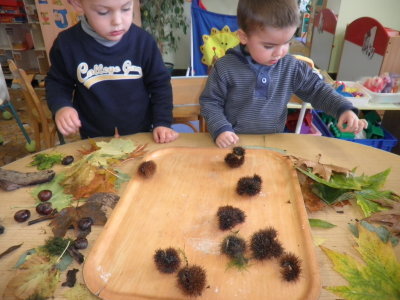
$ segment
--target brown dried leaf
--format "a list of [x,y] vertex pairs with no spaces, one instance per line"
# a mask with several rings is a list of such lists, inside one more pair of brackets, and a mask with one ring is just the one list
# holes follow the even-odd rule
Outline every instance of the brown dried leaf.
[[78,222],[81,218],[88,217],[92,218],[94,222],[94,225],[103,225],[106,223],[110,210],[114,208],[115,205],[119,199],[119,196],[115,194],[105,193],[97,193],[91,197],[82,205],[78,207],[68,207],[61,210],[50,223],[53,233],[55,237],[64,237],[68,229],[72,226],[76,231],[76,236],[81,236],[78,229]]
[[100,149],[96,144],[96,142],[92,139],[88,139],[88,140],[90,147],[85,149],[85,148],[80,149],[82,150],[78,150],[82,155],[86,155],[91,153],[99,149]]
[[[381,224],[386,225],[393,235],[400,235],[400,203],[393,202],[391,205],[391,209],[389,209],[385,211],[375,213],[369,217],[365,218],[364,220],[371,223],[372,222],[380,223]],[[387,206],[389,202],[385,201],[374,200],[374,201],[379,202],[383,205]]]
[[317,161],[314,161],[298,157],[290,156],[289,157],[292,161],[295,167],[304,168],[304,167],[313,169],[312,173],[313,173],[328,181],[330,180],[332,173],[332,172],[345,174],[348,175],[351,171],[349,169],[334,165],[328,164],[324,164],[320,163],[320,161],[321,155],[319,155]]
[[115,184],[117,177],[112,174],[101,172],[103,173],[96,173],[93,179],[86,185],[75,185],[73,190],[68,190],[67,192],[72,194],[75,199],[86,198],[96,193],[116,193]]
[[304,201],[306,207],[308,211],[313,212],[319,211],[324,209],[327,205],[316,195],[311,190],[311,185],[313,184],[313,180],[304,174],[298,171],[297,174],[299,181]]

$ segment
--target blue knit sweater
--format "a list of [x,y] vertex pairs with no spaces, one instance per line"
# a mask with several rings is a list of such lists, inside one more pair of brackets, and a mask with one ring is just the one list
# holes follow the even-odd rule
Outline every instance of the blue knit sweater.
[[238,46],[227,51],[226,55],[217,61],[209,76],[205,89],[200,97],[201,113],[205,118],[209,131],[214,139],[222,132],[229,131],[241,134],[258,134],[283,133],[287,117],[287,105],[292,95],[295,94],[304,101],[310,102],[315,109],[321,110],[337,118],[345,111],[351,109],[357,113],[357,109],[348,101],[322,80],[305,62],[298,60],[291,55],[287,55],[272,66],[265,66],[256,64],[242,47]]
[[83,31],[80,23],[60,33],[54,43],[50,53],[51,67],[46,78],[46,95],[49,106],[54,115],[60,108],[67,106],[74,107],[78,111],[82,124],[81,137],[113,136],[115,126],[121,135],[149,131],[152,127],[163,126],[170,127],[172,122],[172,92],[169,73],[165,67],[160,53],[154,39],[145,31],[133,24],[128,31],[116,45],[109,47],[100,44],[92,37]]

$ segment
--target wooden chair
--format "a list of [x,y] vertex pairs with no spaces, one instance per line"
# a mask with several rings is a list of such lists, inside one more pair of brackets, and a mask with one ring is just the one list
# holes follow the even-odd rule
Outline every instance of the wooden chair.
[[190,122],[193,121],[199,121],[199,132],[206,132],[206,127],[205,122],[200,113],[200,108],[199,99],[200,95],[203,90],[207,80],[207,76],[198,76],[194,77],[188,76],[183,77],[172,77],[171,81],[173,93],[173,123],[184,124],[192,128],[194,132],[198,132],[197,128]]
[[[24,70],[17,67],[13,60],[8,60],[9,67],[14,79],[21,87],[22,92],[27,105],[30,121],[30,126],[32,127],[34,134],[34,138],[36,145],[36,150],[39,151],[45,149],[50,148],[55,146],[57,130],[56,131],[56,126],[52,118],[52,115],[45,102],[40,100],[31,83],[31,80]],[[41,146],[43,141],[43,147]]]

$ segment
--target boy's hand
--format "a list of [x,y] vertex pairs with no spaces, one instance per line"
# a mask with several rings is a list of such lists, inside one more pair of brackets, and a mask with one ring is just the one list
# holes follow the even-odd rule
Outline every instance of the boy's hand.
[[173,141],[177,139],[179,135],[180,134],[170,128],[161,126],[157,126],[159,127],[155,127],[153,131],[153,138],[156,143],[168,143]]
[[215,142],[219,148],[225,148],[231,146],[235,144],[239,141],[239,138],[234,132],[226,131],[218,135],[218,136]]
[[63,107],[56,112],[55,119],[56,124],[58,129],[62,135],[67,136],[71,134],[74,134],[78,132],[80,127],[81,127],[81,122],[79,118],[78,113],[74,108],[70,107]]
[[[356,114],[352,111],[351,110],[347,110],[340,115],[338,122],[338,128],[343,132],[353,132],[357,134],[363,130],[365,128],[367,128],[368,124],[366,120],[362,119],[359,119]],[[345,123],[346,125],[344,129],[344,127]]]

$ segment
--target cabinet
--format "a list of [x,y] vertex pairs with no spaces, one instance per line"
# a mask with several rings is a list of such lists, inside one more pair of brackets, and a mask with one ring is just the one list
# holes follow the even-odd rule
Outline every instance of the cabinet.
[[400,73],[400,58],[399,54],[400,48],[400,32],[383,26],[380,22],[373,18],[369,17],[362,17],[355,20],[347,26],[343,48],[337,77],[339,80],[356,81],[363,77],[369,77],[376,76],[385,72]]
[[0,61],[5,71],[8,70],[7,59],[13,59],[17,65],[25,70],[29,73],[34,73],[45,74],[49,66],[37,12],[34,0],[0,0]]

